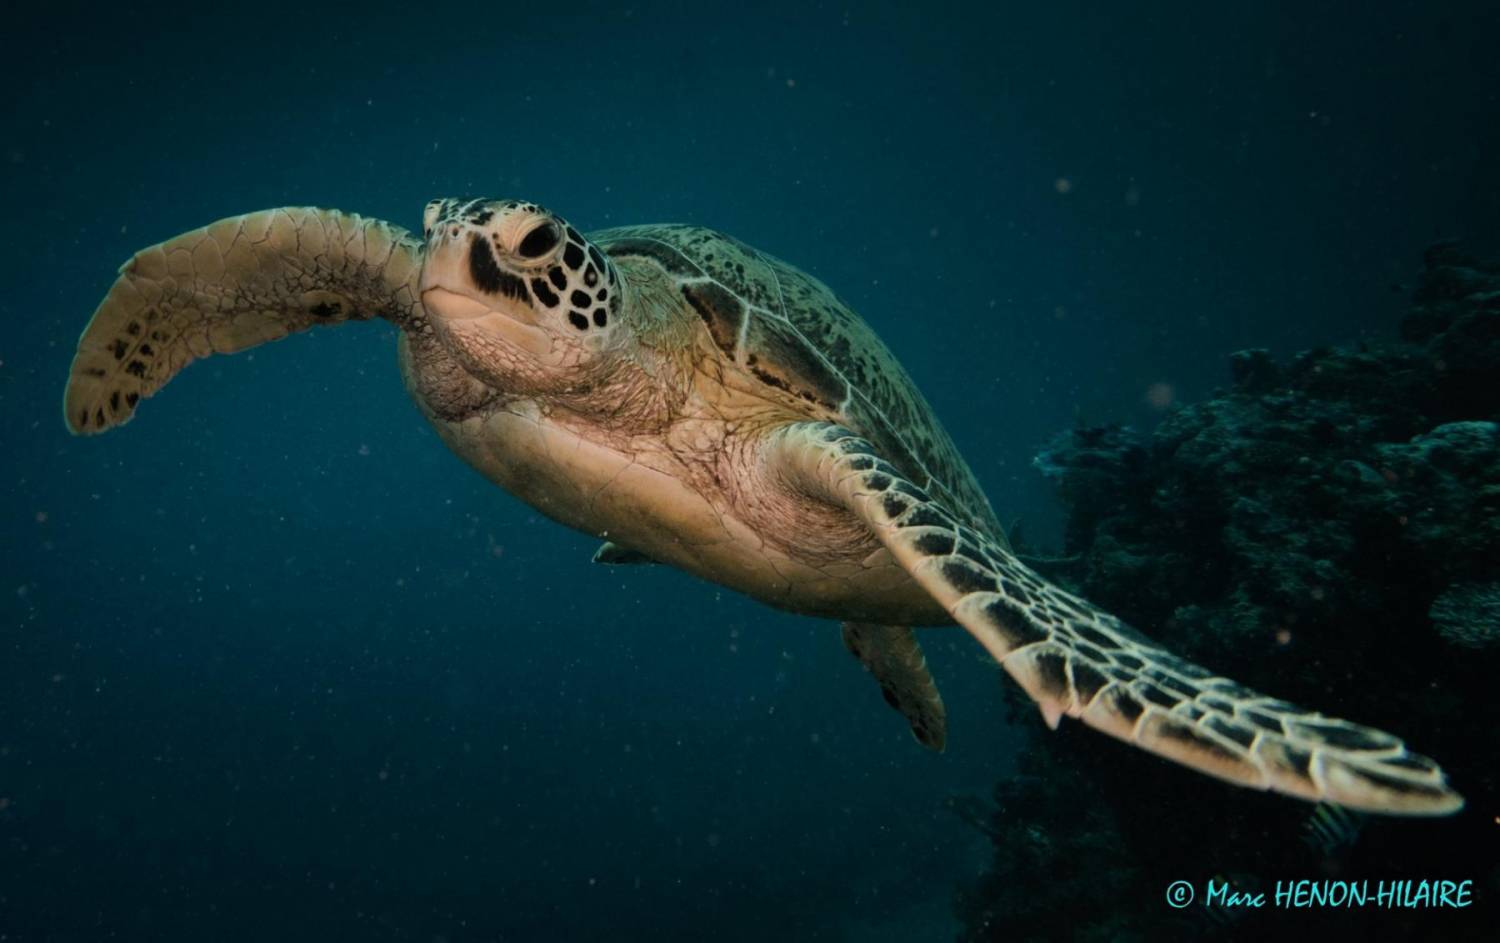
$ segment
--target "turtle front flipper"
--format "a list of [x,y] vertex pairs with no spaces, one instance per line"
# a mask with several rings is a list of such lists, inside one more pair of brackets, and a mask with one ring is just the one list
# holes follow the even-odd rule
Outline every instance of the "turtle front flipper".
[[1038,704],[1051,727],[1065,714],[1152,752],[1236,784],[1386,814],[1433,815],[1452,813],[1464,805],[1434,761],[1412,752],[1392,734],[1317,714],[1257,693],[1173,655],[1093,605],[1048,583],[992,538],[969,527],[905,477],[855,433],[829,423],[798,423],[780,429],[763,453],[766,473],[805,496],[847,508],[868,526],[902,567],[975,637]]
[[317,208],[278,208],[225,219],[141,251],[121,267],[119,275],[80,338],[64,398],[64,420],[74,434],[96,434],[130,420],[141,398],[150,397],[191,361],[217,353],[233,353],[321,324],[381,317],[409,329],[421,316],[418,286],[424,245],[405,230],[379,220]]
[[937,687],[912,628],[851,622],[845,622],[841,630],[845,646],[865,667],[878,682],[885,702],[905,717],[916,740],[924,746],[942,753],[946,740],[946,711]]

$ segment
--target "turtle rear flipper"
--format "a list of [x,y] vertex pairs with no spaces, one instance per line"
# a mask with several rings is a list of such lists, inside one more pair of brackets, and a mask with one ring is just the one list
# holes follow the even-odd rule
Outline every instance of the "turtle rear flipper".
[[658,561],[645,554],[621,546],[611,541],[605,541],[596,551],[592,558],[592,562],[607,565],[657,565]]
[[942,753],[946,742],[946,710],[925,658],[912,628],[847,622],[842,627],[843,641],[850,652],[858,658],[879,684],[885,702],[905,717],[916,740],[924,746]]
[[1258,693],[1175,656],[1086,601],[1049,584],[996,541],[966,525],[878,455],[871,444],[843,428],[827,423],[797,423],[783,428],[765,453],[766,470],[803,495],[847,508],[869,527],[891,554],[1023,686],[1053,728],[1064,714],[1161,756],[1240,785],[1386,814],[1437,815],[1456,812],[1464,804],[1435,762],[1411,751],[1392,734],[1308,711]]
[[294,207],[269,210],[224,219],[139,252],[121,267],[119,275],[80,338],[64,398],[64,419],[73,434],[95,434],[129,421],[142,398],[150,397],[193,359],[243,350],[317,325],[381,317],[408,328],[422,316],[418,288],[423,245],[399,226],[333,210]]

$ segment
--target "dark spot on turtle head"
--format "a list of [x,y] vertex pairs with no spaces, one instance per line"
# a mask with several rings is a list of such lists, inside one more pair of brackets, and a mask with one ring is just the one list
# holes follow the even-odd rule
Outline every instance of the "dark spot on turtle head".
[[599,301],[605,301],[608,297],[608,288],[600,288],[596,293],[595,297]]
[[598,275],[597,270],[593,264],[589,264],[585,270],[584,275],[585,284],[590,287],[594,287],[598,282]]
[[593,321],[595,326],[601,328],[605,327],[608,322],[607,312],[602,308],[596,308],[593,313]]
[[564,262],[571,269],[577,270],[583,266],[585,257],[583,250],[575,243],[570,242],[564,250]]
[[112,412],[118,412],[120,401],[120,393],[117,391],[112,391],[109,398],[110,408]]
[[495,259],[487,240],[476,232],[470,239],[469,266],[470,276],[479,289],[488,294],[497,294],[523,301],[529,300],[524,281],[520,278],[500,268]]
[[127,406],[133,408],[139,400],[139,393],[131,392],[126,394],[125,398]]
[[530,283],[534,294],[546,307],[556,307],[560,301],[559,295],[553,292],[547,282],[540,278],[533,278]]
[[117,339],[112,344],[110,348],[116,360],[122,360],[128,349],[128,342],[123,339]]
[[587,318],[581,313],[577,311],[570,311],[568,316],[571,324],[577,329],[581,331],[587,330],[589,323]]
[[138,336],[141,332],[141,325],[135,321],[130,321],[127,325],[126,329],[127,333],[133,336]]
[[145,364],[141,361],[137,360],[133,360],[126,366],[126,372],[139,378],[143,378],[145,374]]
[[575,307],[582,308],[586,308],[590,306],[592,300],[588,294],[581,290],[574,290],[570,296],[570,301]]
[[547,274],[549,279],[556,288],[561,291],[566,289],[568,284],[568,280],[566,275],[560,267],[552,267]]

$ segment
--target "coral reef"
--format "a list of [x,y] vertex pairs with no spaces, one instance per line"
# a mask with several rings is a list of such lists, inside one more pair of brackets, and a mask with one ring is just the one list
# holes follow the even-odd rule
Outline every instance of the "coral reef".
[[1466,648],[1483,649],[1500,647],[1500,582],[1482,584],[1457,584],[1444,591],[1434,602],[1428,614],[1442,637],[1451,644]]
[[[1442,762],[1469,805],[1458,816],[1434,821],[1371,817],[1351,847],[1329,850],[1298,840],[1311,806],[1213,783],[1066,723],[1056,734],[1034,723],[1019,777],[998,784],[991,802],[965,800],[954,807],[994,840],[993,868],[957,899],[967,939],[1154,939],[1263,933],[1285,927],[1390,938],[1407,931],[1428,938],[1481,938],[1494,929],[1482,912],[1500,897],[1498,771],[1500,730],[1491,690],[1500,672],[1500,284],[1500,265],[1479,263],[1448,244],[1428,251],[1424,276],[1399,338],[1380,346],[1309,350],[1280,365],[1264,350],[1230,357],[1231,388],[1173,412],[1150,434],[1119,427],[1079,428],[1061,435],[1038,455],[1035,467],[1054,481],[1069,514],[1063,556],[1037,561],[1050,575],[1180,651],[1238,680],[1309,707],[1391,730]],[[1237,887],[1274,887],[1276,880],[1331,877],[1473,879],[1476,905],[1464,911],[1171,908],[1163,901],[1168,884],[1229,876]]]

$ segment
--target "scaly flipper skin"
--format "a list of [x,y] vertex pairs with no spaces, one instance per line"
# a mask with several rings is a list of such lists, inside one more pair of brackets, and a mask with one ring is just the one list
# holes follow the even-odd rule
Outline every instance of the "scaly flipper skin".
[[384,222],[331,210],[297,207],[268,210],[225,219],[143,250],[127,262],[80,338],[64,398],[64,417],[74,434],[96,434],[129,421],[141,399],[151,396],[193,359],[243,350],[317,325],[382,317],[410,330],[423,317],[417,288],[424,246],[404,230]]
[[912,628],[847,622],[842,625],[842,637],[847,648],[876,679],[887,704],[901,713],[907,719],[914,737],[922,745],[939,752],[944,751],[946,740],[946,711],[937,687]]
[[1307,711],[1257,693],[1170,654],[1108,614],[1045,581],[994,540],[965,525],[876,454],[870,443],[841,427],[825,423],[797,423],[774,433],[764,453],[764,473],[803,495],[849,509],[871,528],[891,554],[975,637],[1039,705],[1048,723],[1054,727],[1063,714],[1162,756],[1237,784],[1373,812],[1413,815],[1446,815],[1462,808],[1463,798],[1448,788],[1441,769],[1390,734]]

